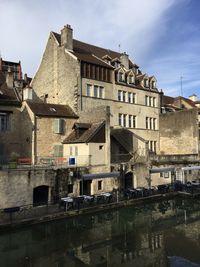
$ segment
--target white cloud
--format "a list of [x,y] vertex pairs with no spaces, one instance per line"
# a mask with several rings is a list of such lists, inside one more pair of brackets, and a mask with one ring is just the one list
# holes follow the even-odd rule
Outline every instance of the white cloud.
[[131,57],[135,56],[139,59],[148,52],[152,44],[156,41],[159,31],[164,27],[165,21],[163,14],[167,10],[174,4],[175,0],[161,0],[157,1],[153,0],[123,0],[125,1],[117,0],[79,0],[75,1],[69,0],[60,0],[56,1],[50,0],[0,0],[0,48],[3,58],[10,60],[21,60],[24,70],[32,75],[36,69],[44,50],[48,35],[51,30],[60,31],[64,24],[71,24],[74,29],[74,34],[75,38],[101,46],[116,50],[118,50],[118,44],[121,44],[121,50],[129,53]]

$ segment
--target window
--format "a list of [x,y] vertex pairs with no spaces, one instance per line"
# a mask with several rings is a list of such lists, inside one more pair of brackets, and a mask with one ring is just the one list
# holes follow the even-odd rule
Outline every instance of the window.
[[118,101],[122,101],[122,91],[120,90],[118,90]]
[[149,119],[150,118],[146,117],[146,129],[149,129]]
[[128,101],[129,103],[133,103],[133,97],[132,93],[128,92]]
[[150,141],[149,143],[150,147],[149,148],[152,153],[153,151],[153,141]]
[[125,80],[125,76],[124,73],[120,71],[118,74],[119,75],[118,78],[119,76],[119,81],[122,82],[126,81]]
[[136,128],[136,116],[133,116],[133,128]]
[[99,89],[99,98],[103,98],[104,96],[104,87],[100,86]]
[[157,142],[155,140],[154,142],[154,152],[156,152],[157,151],[156,146],[157,146]]
[[68,194],[71,193],[73,193],[73,184],[68,184],[67,188],[68,190]]
[[149,118],[149,128],[152,129],[152,127],[153,123],[152,125],[153,119],[151,118]]
[[92,86],[89,84],[87,84],[86,93],[87,96],[91,96],[91,92]]
[[118,117],[119,121],[119,125],[122,126],[123,126],[122,123],[122,114],[119,114],[119,119]]
[[78,156],[78,146],[75,146],[75,156]]
[[132,94],[133,102],[131,102],[135,104],[136,102],[136,94],[134,93]]
[[134,84],[135,83],[134,76],[133,75],[129,75],[129,81],[128,79],[129,84]]
[[149,106],[152,106],[152,97],[149,97]]
[[63,134],[64,132],[64,120],[62,119],[55,119],[54,122],[54,133],[59,134]]
[[0,131],[5,131],[9,130],[9,114],[7,113],[2,113],[4,112],[0,113]]
[[158,106],[156,104],[156,99],[157,98],[153,97],[153,107],[154,107]]
[[126,93],[127,92],[123,91],[123,102],[126,102]]
[[98,182],[98,190],[102,190],[102,180],[101,180],[99,181]]
[[152,81],[152,89],[155,89],[156,87],[156,81]]
[[156,130],[156,120],[157,119],[153,118],[153,129]]
[[126,122],[127,116],[128,115],[124,114],[123,119],[123,126],[126,127]]
[[149,80],[148,79],[144,79],[144,87],[148,88],[149,86]]
[[98,97],[98,86],[94,85],[94,97]]
[[132,128],[132,117],[134,116],[130,115],[128,116],[129,120],[129,126],[128,124],[129,128]]
[[149,97],[147,96],[145,96],[145,105],[148,106],[149,104]]
[[54,150],[53,155],[56,157],[63,157],[63,146],[61,145],[54,145],[53,150]]

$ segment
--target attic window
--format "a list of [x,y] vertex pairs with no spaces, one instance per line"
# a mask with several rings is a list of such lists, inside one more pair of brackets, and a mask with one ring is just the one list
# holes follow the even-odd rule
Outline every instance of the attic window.
[[50,111],[55,112],[56,112],[56,109],[51,107],[50,106]]

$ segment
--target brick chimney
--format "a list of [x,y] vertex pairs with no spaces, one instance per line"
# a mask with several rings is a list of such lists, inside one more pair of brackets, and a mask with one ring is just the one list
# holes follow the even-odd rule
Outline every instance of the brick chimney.
[[121,53],[120,59],[121,63],[126,69],[127,70],[129,70],[129,57],[126,53],[125,51],[122,55]]
[[63,29],[61,31],[61,46],[63,46],[67,49],[69,50],[73,50],[73,28],[72,30],[71,25],[67,25],[69,24],[65,25]]

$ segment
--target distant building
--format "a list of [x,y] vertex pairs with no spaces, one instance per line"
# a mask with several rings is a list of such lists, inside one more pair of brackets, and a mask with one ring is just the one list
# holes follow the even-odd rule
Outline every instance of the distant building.
[[1,70],[4,74],[8,74],[6,73],[10,71],[13,73],[14,80],[21,80],[22,78],[22,69],[20,60],[19,62],[14,62],[3,60],[1,57],[0,59],[0,72]]

